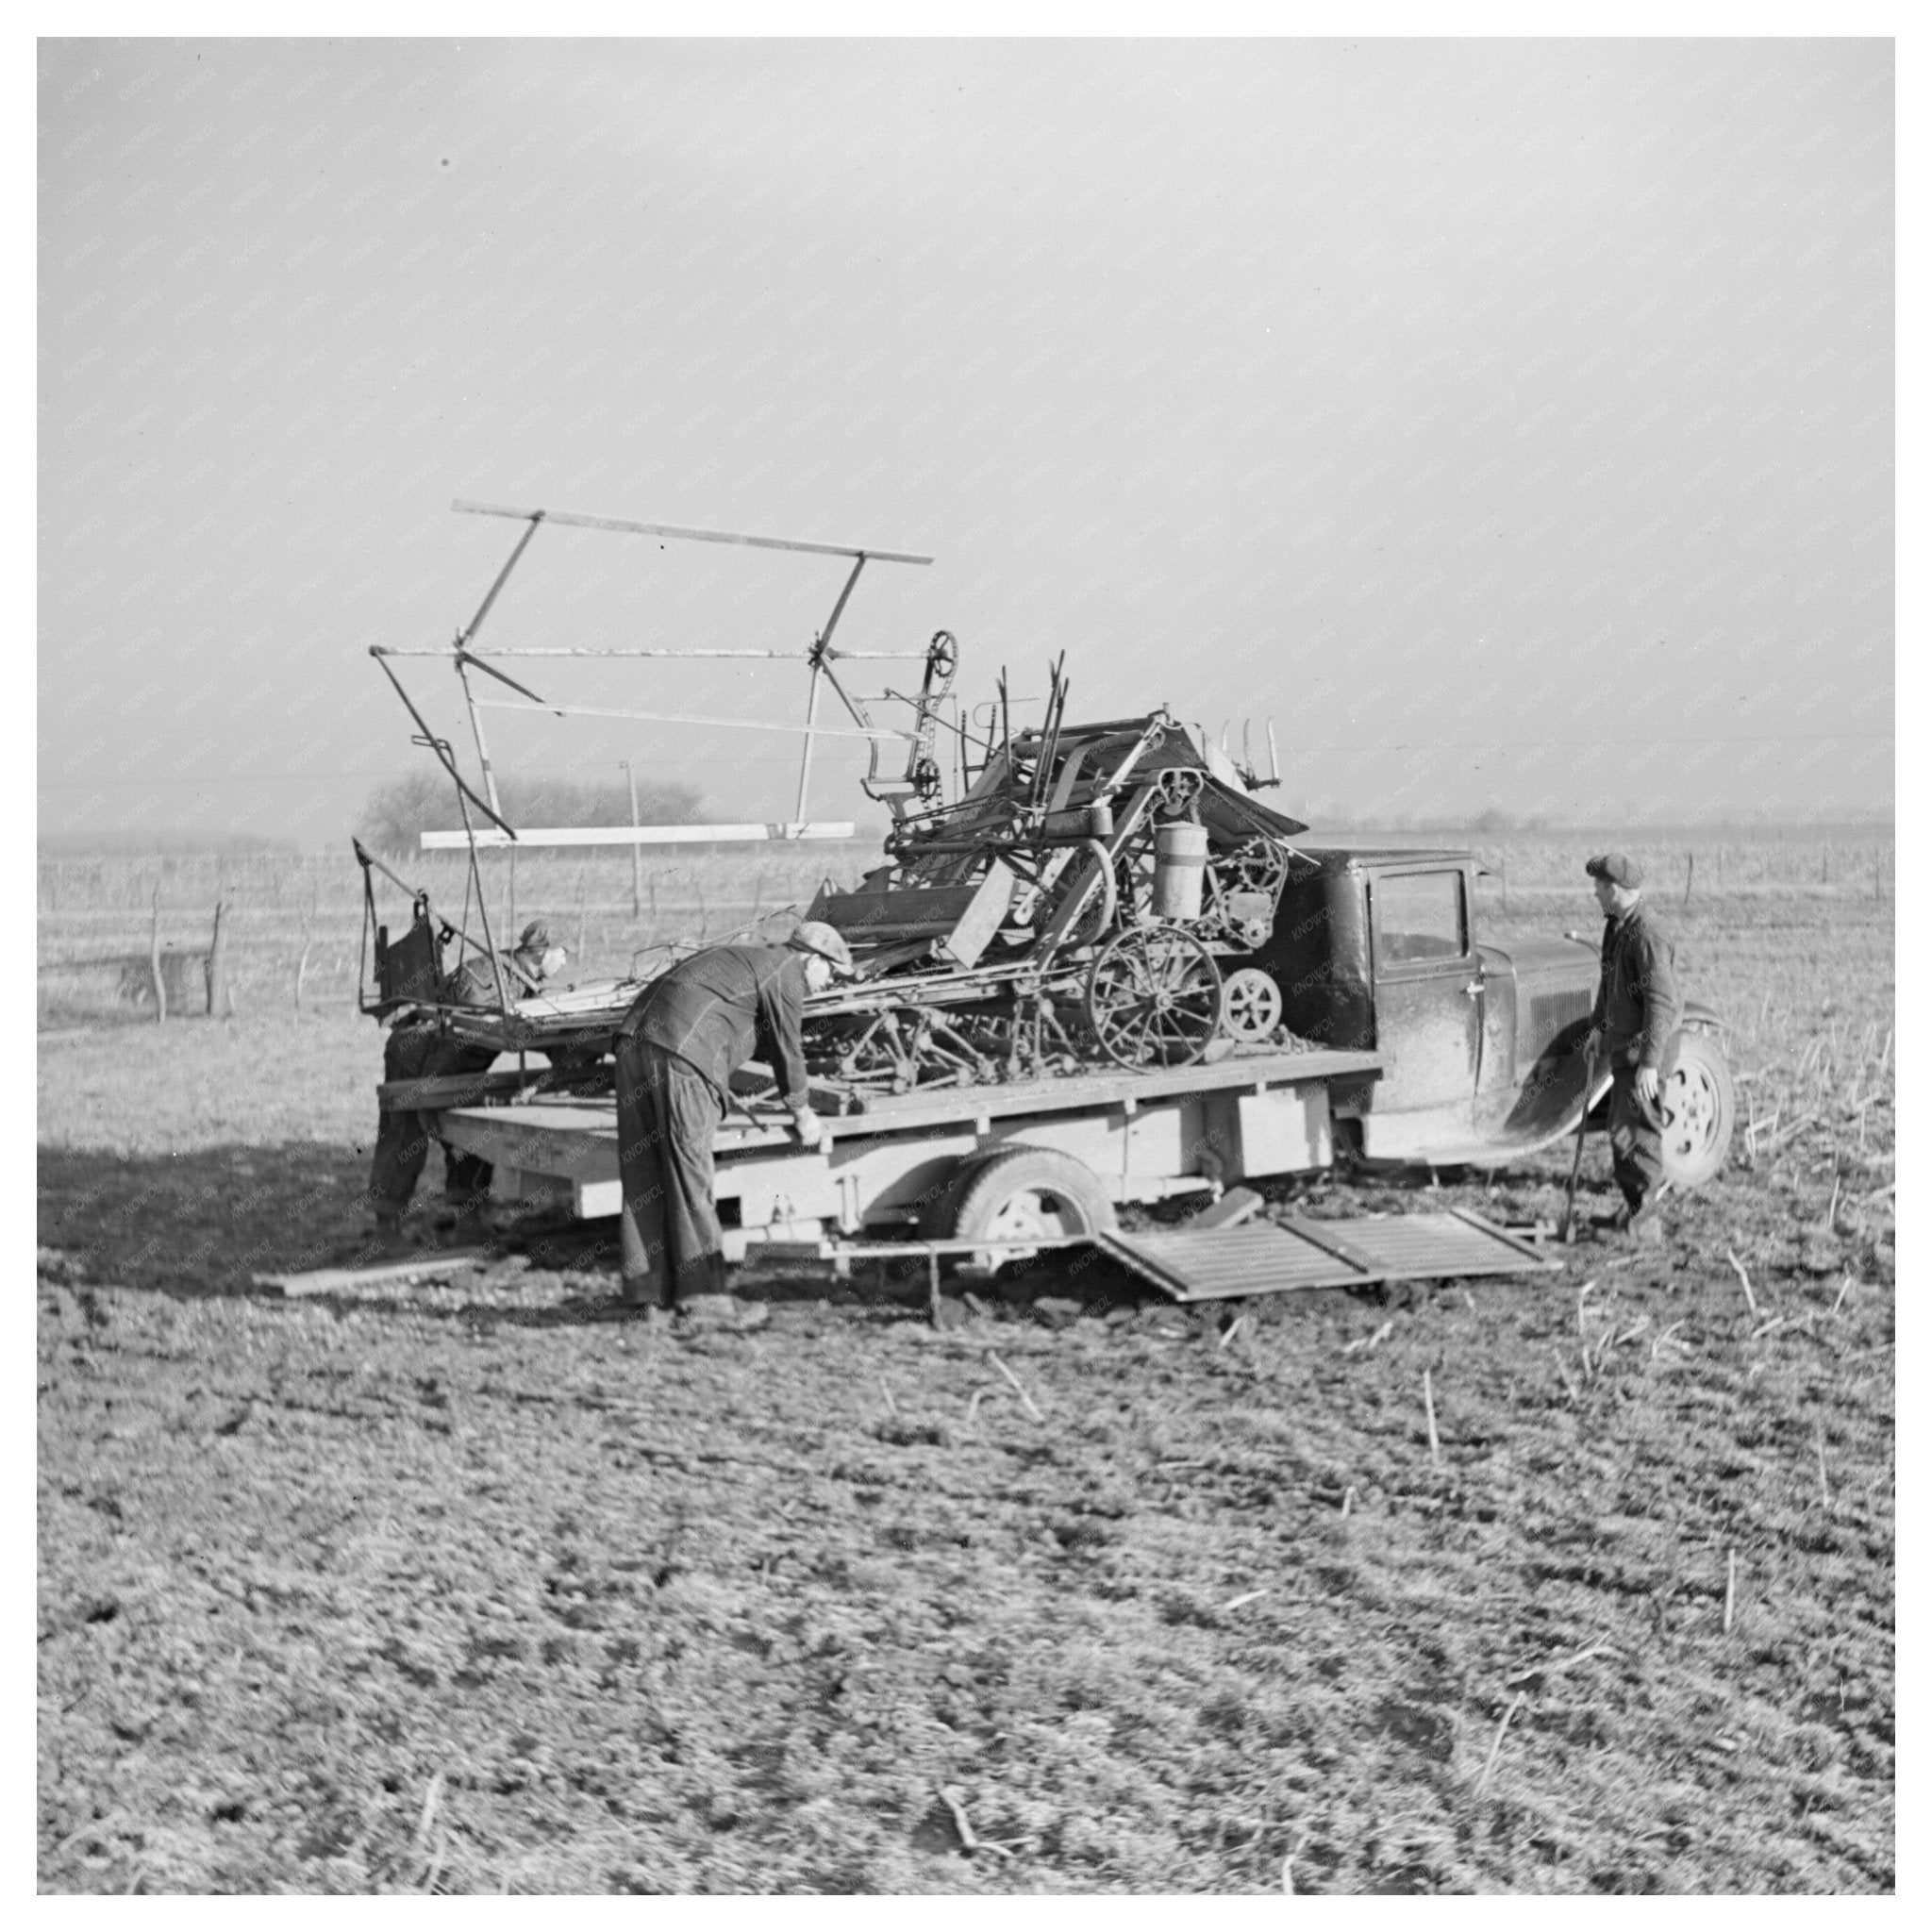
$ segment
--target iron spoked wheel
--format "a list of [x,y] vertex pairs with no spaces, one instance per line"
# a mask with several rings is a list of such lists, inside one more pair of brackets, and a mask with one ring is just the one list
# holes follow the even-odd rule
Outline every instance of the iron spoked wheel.
[[1215,958],[1199,940],[1176,927],[1139,926],[1118,933],[1094,960],[1088,978],[1085,1004],[1090,1025],[1107,1057],[1124,1067],[1186,1066],[1199,1059],[1223,1025],[1224,989]]
[[1265,1041],[1273,1036],[1281,1020],[1283,1006],[1280,989],[1272,975],[1257,967],[1240,967],[1228,975],[1224,984],[1224,1030],[1237,1041],[1252,1043]]
[[1721,1170],[1733,1134],[1735,1119],[1735,1088],[1718,1041],[1706,1035],[1687,1031],[1677,1037],[1674,1058],[1659,1087],[1657,1115],[1662,1134],[1662,1153],[1665,1174],[1677,1188],[1693,1188],[1710,1180]]

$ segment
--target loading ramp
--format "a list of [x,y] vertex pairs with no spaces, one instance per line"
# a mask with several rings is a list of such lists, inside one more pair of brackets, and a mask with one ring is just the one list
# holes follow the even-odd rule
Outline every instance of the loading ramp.
[[1361,1287],[1400,1280],[1560,1272],[1562,1263],[1471,1210],[1380,1216],[1337,1222],[1300,1217],[1225,1227],[1102,1233],[1092,1244],[1178,1302],[1200,1302],[1300,1290]]

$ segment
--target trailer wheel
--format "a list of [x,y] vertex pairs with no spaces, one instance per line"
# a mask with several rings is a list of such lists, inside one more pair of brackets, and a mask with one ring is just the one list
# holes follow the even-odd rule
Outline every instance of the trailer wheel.
[[[968,1158],[922,1215],[920,1233],[927,1240],[1014,1240],[1105,1232],[1117,1224],[1113,1206],[1097,1175],[1076,1158],[1051,1148],[1010,1146]],[[1030,1249],[999,1249],[972,1258],[989,1268],[1038,1253]]]

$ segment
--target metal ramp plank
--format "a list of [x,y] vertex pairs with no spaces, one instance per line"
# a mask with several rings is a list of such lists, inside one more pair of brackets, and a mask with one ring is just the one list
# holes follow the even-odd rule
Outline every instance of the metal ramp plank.
[[1547,1266],[1557,1265],[1551,1257],[1521,1234],[1491,1222],[1474,1210],[1463,1208],[1453,1208],[1449,1211],[1457,1219],[1481,1230],[1494,1240],[1532,1261]]
[[1295,1217],[1289,1224],[1291,1231],[1300,1240],[1333,1256],[1358,1273],[1371,1274],[1375,1262],[1331,1224]]
[[1257,1224],[1203,1232],[1183,1231],[1134,1234],[1113,1231],[1097,1238],[1101,1247],[1176,1300],[1216,1299],[1262,1292],[1353,1284],[1374,1278],[1357,1267],[1274,1224]]
[[1378,1273],[1451,1274],[1466,1272],[1485,1272],[1501,1258],[1516,1264],[1521,1258],[1512,1251],[1450,1215],[1397,1216],[1383,1222],[1368,1222],[1352,1230],[1353,1244],[1369,1267]]
[[1311,1289],[1368,1285],[1386,1280],[1558,1271],[1561,1265],[1474,1215],[1453,1212],[1368,1218],[1341,1224],[1348,1232],[1341,1236],[1334,1224],[1296,1218],[1214,1230],[1111,1231],[1096,1238],[1097,1245],[1177,1301],[1191,1302]]

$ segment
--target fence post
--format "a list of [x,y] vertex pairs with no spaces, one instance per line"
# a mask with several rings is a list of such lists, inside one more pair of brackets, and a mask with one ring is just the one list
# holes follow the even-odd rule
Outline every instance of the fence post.
[[[635,922],[641,915],[641,842],[634,837],[630,847],[632,884],[632,917]],[[629,759],[621,761],[625,771],[629,791],[631,826],[635,835],[639,826],[639,808],[634,772]]]
[[157,1008],[157,1024],[163,1024],[167,1016],[167,994],[162,966],[158,927],[158,883],[153,893],[149,955],[151,978]]
[[1694,869],[1694,852],[1687,852],[1687,868],[1683,900],[1683,904],[1687,908],[1690,902]]
[[226,950],[224,929],[224,902],[218,897],[215,905],[210,946],[206,971],[207,1010],[209,1017],[232,1018],[234,1010],[233,991],[228,978]]

